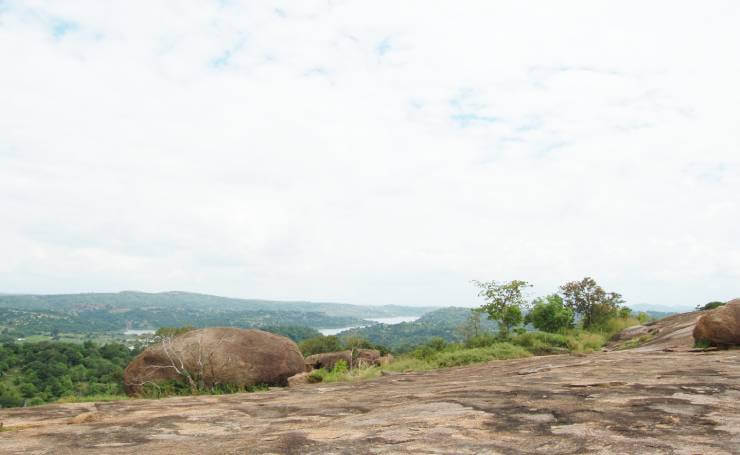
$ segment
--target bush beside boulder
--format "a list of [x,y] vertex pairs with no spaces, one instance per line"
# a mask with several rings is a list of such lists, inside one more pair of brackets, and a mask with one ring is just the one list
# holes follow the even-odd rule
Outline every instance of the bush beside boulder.
[[699,319],[696,324],[693,331],[693,337],[697,343],[707,343],[714,346],[721,346],[740,345],[740,299],[735,299],[722,306],[716,308],[710,311]]
[[306,370],[309,371],[312,369],[319,369],[324,368],[328,370],[332,369],[339,360],[344,360],[348,366],[352,364],[352,350],[344,350],[346,351],[341,351],[316,354],[306,357],[305,360]]
[[163,382],[174,381],[183,383],[194,392],[206,391],[215,387],[227,387],[246,388],[261,384],[286,386],[289,377],[304,371],[304,360],[297,345],[288,338],[255,329],[221,328],[207,328],[188,332],[173,338],[166,338],[160,343],[148,347],[129,364],[124,373],[125,392],[130,395],[138,395],[147,387],[156,387]]
[[381,358],[380,351],[375,349],[356,349],[325,353],[312,355],[305,358],[306,371],[323,368],[329,370],[333,369],[337,362],[341,360],[345,361],[347,365],[353,368],[373,366],[377,366],[381,365]]

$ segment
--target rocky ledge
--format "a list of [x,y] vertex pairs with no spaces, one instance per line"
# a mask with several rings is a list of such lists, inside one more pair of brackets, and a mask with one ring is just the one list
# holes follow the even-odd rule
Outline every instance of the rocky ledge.
[[564,355],[495,362],[460,368],[386,376],[367,382],[307,385],[294,389],[272,389],[268,392],[219,396],[180,397],[162,400],[133,400],[105,403],[51,405],[33,408],[1,410],[0,452],[6,454],[87,453],[136,454],[207,453],[431,453],[574,454],[579,453],[735,454],[740,446],[740,351],[668,352],[657,350],[605,352],[582,357]]

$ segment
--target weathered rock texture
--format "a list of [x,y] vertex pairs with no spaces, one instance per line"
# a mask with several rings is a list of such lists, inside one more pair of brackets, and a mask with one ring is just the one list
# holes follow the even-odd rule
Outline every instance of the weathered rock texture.
[[380,365],[380,351],[372,349],[359,349],[354,351],[353,366],[357,367],[378,366]]
[[[494,362],[466,367],[386,376],[371,381],[307,385],[294,389],[275,389],[259,393],[97,403],[63,404],[0,410],[0,417],[6,431],[0,432],[0,454],[32,454],[300,454],[430,453],[447,454],[737,454],[740,446],[740,351],[706,352],[618,351],[579,357],[563,355]],[[95,418],[73,418],[87,413],[94,413]]]
[[196,383],[209,387],[216,384],[227,384],[239,386],[250,386],[258,384],[279,385],[286,385],[289,377],[305,370],[303,358],[296,344],[287,338],[259,330],[230,328],[208,328],[191,331],[177,337],[149,347],[131,362],[124,372],[124,381],[127,394],[136,395],[147,383],[157,383],[167,380],[178,380],[187,383],[192,379]]
[[352,350],[347,350],[345,351],[331,352],[312,355],[305,358],[305,364],[312,369],[319,369],[321,368],[332,369],[338,361],[342,360],[346,362],[348,366],[352,364]]
[[712,310],[703,315],[698,321],[693,331],[693,336],[696,341],[707,341],[713,345],[719,346],[736,345],[740,345],[740,299],[735,299],[722,306]]
[[692,333],[697,322],[704,312],[692,312],[673,315],[647,324],[628,328],[614,336],[607,346],[607,350],[617,350],[626,348],[634,338],[643,338],[639,346],[632,351],[645,351],[662,350],[687,351],[693,349],[694,343]]

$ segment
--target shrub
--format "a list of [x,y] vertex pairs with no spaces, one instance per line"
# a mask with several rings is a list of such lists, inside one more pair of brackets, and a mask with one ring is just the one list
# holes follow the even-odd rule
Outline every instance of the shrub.
[[436,365],[429,361],[409,356],[405,356],[397,359],[389,365],[382,368],[387,370],[403,372],[404,371],[421,371],[430,370],[436,368]]
[[698,305],[697,304],[696,310],[699,311],[704,311],[714,309],[718,307],[722,306],[726,303],[718,301],[714,301],[706,304],[702,306]]
[[591,328],[592,332],[597,332],[604,335],[608,339],[626,328],[641,325],[640,320],[632,317],[628,318],[621,318],[613,317],[602,321],[597,325]]
[[330,352],[334,352],[343,350],[343,346],[338,337],[334,336],[320,336],[301,341],[298,345],[303,355],[308,356],[321,353]]
[[503,342],[494,344],[484,348],[464,349],[439,353],[435,360],[435,364],[439,368],[467,365],[473,363],[487,362],[493,360],[501,360],[526,357],[532,356],[530,352],[520,346],[516,346],[510,343]]
[[543,298],[536,299],[533,309],[527,316],[525,320],[526,323],[532,323],[535,328],[547,332],[557,332],[561,330],[573,327],[574,319],[574,314],[572,310],[564,306],[563,299],[558,295],[554,294]]
[[591,352],[599,349],[606,343],[607,337],[599,333],[584,331],[578,331],[567,336],[568,349],[572,352],[583,353]]
[[483,333],[476,336],[469,338],[465,343],[465,348],[475,348],[486,347],[500,341],[500,340],[496,335],[489,333]]
[[711,342],[707,340],[696,340],[694,347],[700,349],[706,349],[710,347],[711,347]]
[[529,332],[512,338],[512,343],[525,348],[530,352],[536,355],[542,355],[562,352],[568,350],[568,337],[564,335],[544,332]]
[[366,339],[358,337],[344,337],[342,340],[345,349],[349,349],[353,350],[358,349],[374,349],[379,351],[381,355],[385,355],[391,352],[386,346],[375,344],[371,342]]
[[649,341],[653,338],[653,335],[647,334],[630,339],[617,348],[621,350],[626,349],[630,349],[635,348]]
[[418,359],[430,359],[434,357],[437,353],[447,348],[448,346],[447,342],[443,338],[439,337],[434,337],[426,343],[415,349],[411,352],[411,356],[412,356]]
[[180,327],[162,327],[157,330],[154,335],[160,337],[173,338],[180,335],[196,329],[191,325]]
[[309,383],[326,382],[335,382],[349,379],[349,366],[345,360],[340,360],[335,363],[333,368],[329,370],[324,368],[313,370],[309,375],[307,379]]
[[639,312],[637,316],[638,321],[642,324],[646,324],[646,323],[651,321],[652,319],[652,317],[645,312]]

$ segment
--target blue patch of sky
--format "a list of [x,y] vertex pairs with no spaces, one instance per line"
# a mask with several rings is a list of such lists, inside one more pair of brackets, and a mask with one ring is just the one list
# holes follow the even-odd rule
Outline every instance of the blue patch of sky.
[[390,37],[385,37],[376,47],[376,51],[378,55],[382,57],[392,49],[391,40],[390,42]]
[[453,120],[460,127],[465,128],[472,125],[476,123],[482,123],[487,124],[494,123],[500,121],[499,117],[480,115],[473,113],[459,113],[457,114],[452,114],[449,119]]
[[693,176],[694,178],[703,183],[715,184],[722,183],[733,170],[731,164],[724,162],[719,162],[715,163],[694,163],[686,168],[684,172]]
[[478,102],[474,102],[472,99],[475,95],[473,89],[463,89],[457,96],[449,101],[449,103],[454,113],[450,115],[450,119],[460,127],[465,128],[475,124],[489,124],[501,121],[500,118],[490,115],[484,113],[486,106]]
[[79,26],[74,22],[58,18],[53,18],[50,22],[49,26],[53,37],[59,39],[71,32],[78,30]]
[[217,57],[213,58],[210,62],[210,67],[217,69],[223,68],[230,65],[232,59],[234,55],[238,53],[245,45],[247,40],[246,37],[240,37],[237,41],[232,47],[223,51],[222,54]]
[[275,8],[274,11],[275,15],[282,18],[286,18],[287,16],[286,12],[283,9],[279,8]]

